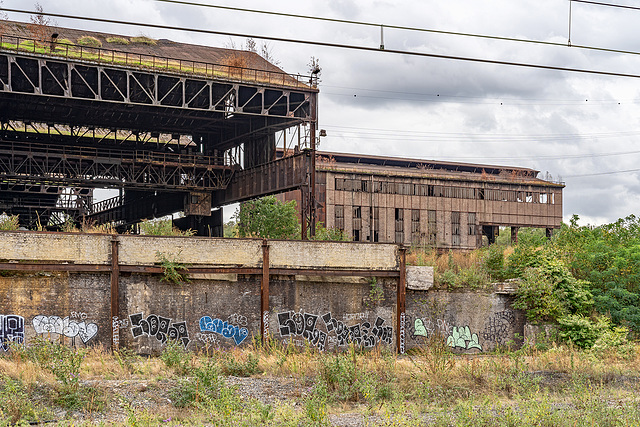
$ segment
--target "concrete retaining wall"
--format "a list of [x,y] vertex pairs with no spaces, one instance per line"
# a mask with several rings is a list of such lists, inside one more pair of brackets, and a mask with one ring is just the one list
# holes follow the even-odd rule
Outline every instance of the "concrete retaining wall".
[[[385,346],[395,350],[398,340],[405,349],[427,345],[430,338],[444,339],[455,351],[472,353],[493,350],[496,345],[506,345],[522,332],[523,316],[511,309],[509,296],[489,293],[435,291],[427,284],[432,275],[414,271],[408,276],[419,277],[420,283],[406,291],[406,311],[398,313],[398,286],[402,270],[401,253],[395,244],[337,243],[232,239],[94,235],[64,233],[0,232],[0,347],[6,349],[8,342],[14,340],[28,342],[38,335],[61,340],[71,345],[111,345],[115,342],[144,354],[159,353],[170,338],[179,340],[189,349],[209,347],[229,348],[246,345],[261,334],[261,325],[264,321],[271,337],[296,346],[310,346],[329,351],[345,348],[352,342],[364,347]],[[157,251],[198,269],[188,284],[178,285],[165,281],[157,262]],[[111,248],[114,240],[118,243],[117,313],[112,312]],[[265,242],[268,248],[270,274],[267,311],[261,310],[263,259]]]

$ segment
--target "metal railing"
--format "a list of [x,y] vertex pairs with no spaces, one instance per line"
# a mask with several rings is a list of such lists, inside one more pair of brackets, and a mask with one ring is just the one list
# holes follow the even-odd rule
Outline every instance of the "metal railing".
[[99,47],[94,47],[49,41],[40,41],[36,39],[7,35],[0,35],[0,51],[20,53],[28,53],[58,57],[71,60],[78,60],[119,65],[155,71],[162,71],[207,77],[213,79],[224,79],[248,83],[257,83],[307,89],[311,88],[306,82],[310,81],[310,77],[297,74],[290,74],[280,71],[272,71],[256,69],[226,64],[220,64],[123,51]]

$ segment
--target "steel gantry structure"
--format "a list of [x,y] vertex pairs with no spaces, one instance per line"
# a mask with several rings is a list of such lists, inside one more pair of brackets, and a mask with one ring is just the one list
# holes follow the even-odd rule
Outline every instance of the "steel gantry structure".
[[[22,225],[31,226],[36,222],[54,226],[62,220],[108,222],[125,228],[143,219],[183,211],[187,217],[185,225],[203,232],[221,224],[221,215],[212,215],[213,208],[259,196],[300,188],[304,194],[313,194],[317,88],[311,78],[288,74],[253,53],[159,41],[156,46],[119,46],[115,49],[85,47],[71,42],[85,36],[107,41],[109,35],[56,27],[54,36],[64,36],[66,43],[31,39],[19,23],[7,23],[6,35],[0,35],[0,213],[18,214]],[[297,128],[298,142],[292,156],[275,160],[277,134]],[[120,188],[119,196],[97,203],[93,203],[92,190],[96,188]],[[313,224],[315,201],[311,199],[306,202],[308,224]],[[166,54],[183,51],[185,58],[172,58]]]

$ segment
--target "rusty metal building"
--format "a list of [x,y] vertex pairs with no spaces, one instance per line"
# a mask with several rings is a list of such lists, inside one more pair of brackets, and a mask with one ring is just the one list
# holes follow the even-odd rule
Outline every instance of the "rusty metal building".
[[[518,229],[522,227],[545,228],[548,235],[562,224],[562,184],[537,178],[539,171],[526,168],[497,166],[323,152],[318,152],[316,164],[316,198],[318,202],[318,219],[328,228],[342,229],[356,241],[402,243],[406,245],[422,245],[445,249],[471,249],[494,242],[500,227],[511,227],[511,237],[516,240]],[[290,192],[280,198],[284,200],[299,199],[299,192]]]
[[[110,223],[122,231],[136,226],[139,221],[183,211],[185,215],[176,226],[195,229],[200,235],[222,235],[222,206],[265,195],[309,186],[312,158],[308,148],[315,135],[318,90],[313,77],[286,73],[253,52],[234,50],[65,28],[3,21],[0,30],[0,214],[18,215],[22,227],[56,230],[68,224]],[[298,154],[275,161],[275,147],[284,133],[294,133],[286,142],[295,142]],[[94,200],[94,189],[117,189],[113,198]]]

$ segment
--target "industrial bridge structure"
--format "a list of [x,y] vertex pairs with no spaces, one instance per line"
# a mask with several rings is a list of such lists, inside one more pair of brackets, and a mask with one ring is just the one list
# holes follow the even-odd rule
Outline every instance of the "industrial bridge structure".
[[[52,228],[59,227],[63,221],[111,223],[123,230],[146,218],[158,217],[180,211],[186,213],[181,226],[196,229],[200,235],[221,233],[222,217],[218,207],[260,196],[301,188],[303,196],[303,227],[313,228],[315,214],[314,187],[317,90],[312,78],[288,74],[253,53],[159,41],[157,46],[88,47],[71,42],[83,35],[106,41],[106,34],[57,28],[49,41],[36,40],[23,33],[24,25],[9,22],[7,34],[0,35],[0,213],[17,214],[23,226],[32,227],[36,224]],[[277,137],[286,131],[297,132],[297,140],[289,138],[291,156],[275,160]],[[118,197],[94,203],[92,191],[97,188],[120,189]],[[178,51],[190,53],[183,59],[155,54]]]

